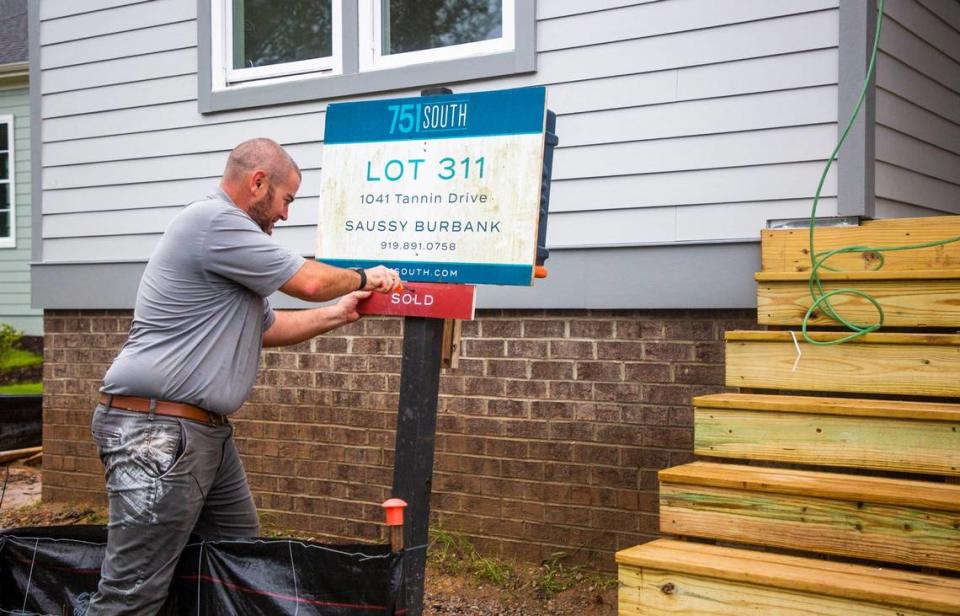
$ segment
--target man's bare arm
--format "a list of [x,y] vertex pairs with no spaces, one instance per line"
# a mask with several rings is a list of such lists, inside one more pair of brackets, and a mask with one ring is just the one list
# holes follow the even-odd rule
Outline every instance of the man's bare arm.
[[273,325],[263,334],[263,346],[268,347],[293,345],[357,320],[360,316],[356,309],[357,303],[369,296],[371,292],[354,292],[345,296],[335,305],[305,310],[291,310],[275,311],[275,319]]
[[[337,298],[359,289],[361,278],[357,271],[330,266],[308,259],[304,264],[279,290],[284,293],[303,300],[318,302]],[[388,293],[401,283],[397,271],[381,266],[366,269],[366,284],[363,290]]]

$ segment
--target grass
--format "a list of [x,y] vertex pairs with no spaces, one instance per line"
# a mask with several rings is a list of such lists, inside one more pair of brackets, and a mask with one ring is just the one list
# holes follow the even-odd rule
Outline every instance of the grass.
[[79,518],[77,518],[78,523],[83,524],[105,525],[109,522],[109,518],[106,512],[93,508],[87,508],[78,512]]
[[[20,349],[11,349],[0,361],[0,372],[3,372],[43,364],[43,358],[41,355]],[[0,386],[0,394],[42,394],[43,388],[42,382],[21,382]]]
[[42,356],[31,352],[20,349],[13,349],[0,363],[0,371],[4,370],[8,370],[30,366],[42,364],[44,360]]
[[260,527],[260,536],[273,539],[278,538],[282,538],[297,537],[289,530],[280,528],[276,523],[274,513],[257,510],[257,514]]
[[545,598],[550,598],[568,589],[584,584],[601,591],[616,586],[618,582],[616,578],[581,565],[570,565],[565,562],[570,556],[564,552],[555,552],[550,558],[543,562],[534,578],[534,584],[539,595]]
[[84,524],[105,525],[108,520],[106,508],[102,506],[89,503],[74,502],[47,504],[39,501],[13,509],[8,509],[4,504],[4,510],[0,512],[0,528],[67,525]]
[[42,382],[29,382],[25,383],[20,383],[4,386],[0,386],[0,394],[34,394],[38,395],[43,393],[43,386]]
[[580,586],[589,587],[599,592],[615,587],[618,583],[617,578],[583,565],[569,565],[570,554],[558,551],[531,572],[526,572],[522,575],[505,561],[481,555],[465,536],[433,526],[430,530],[430,542],[427,559],[444,573],[454,575],[467,574],[505,589],[512,588],[531,587],[540,598],[549,599],[569,589]]
[[454,575],[468,573],[481,580],[487,581],[503,589],[513,585],[517,576],[512,567],[504,561],[479,554],[471,543],[464,536],[434,526],[430,531],[430,544],[428,550],[428,559],[445,573]]

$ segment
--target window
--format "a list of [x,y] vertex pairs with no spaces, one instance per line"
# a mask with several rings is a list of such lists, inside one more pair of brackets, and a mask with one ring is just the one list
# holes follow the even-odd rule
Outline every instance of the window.
[[360,5],[360,24],[369,26],[360,30],[360,48],[366,52],[360,55],[360,70],[372,70],[510,50],[513,46],[514,31],[513,27],[512,0],[421,0],[414,2],[403,0],[375,0]]
[[225,73],[227,84],[286,75],[321,72],[332,72],[335,68],[334,48],[339,47],[339,0],[285,0],[280,11],[275,0],[228,0],[224,5],[225,42],[223,58],[230,60]]
[[535,69],[535,33],[534,0],[199,0],[199,105],[204,112],[460,82],[467,80],[528,72]]
[[14,171],[13,128],[13,117],[9,115],[0,115],[0,248],[15,247],[16,228],[15,230],[14,187],[15,175]]

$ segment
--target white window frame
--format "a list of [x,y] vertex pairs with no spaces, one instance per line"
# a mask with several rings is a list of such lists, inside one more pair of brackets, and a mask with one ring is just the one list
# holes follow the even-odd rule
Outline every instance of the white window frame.
[[342,0],[331,0],[331,31],[332,37],[331,56],[265,66],[239,69],[233,68],[233,1],[229,0],[211,0],[212,77],[214,90],[222,90],[264,80],[279,83],[323,75],[338,75],[342,73]]
[[382,51],[383,36],[382,25],[382,0],[360,0],[358,9],[359,23],[359,67],[361,72],[395,68],[431,62],[438,62],[472,57],[509,51],[515,48],[516,28],[515,19],[514,0],[502,0],[502,29],[500,38],[416,51],[384,55]]
[[0,184],[9,184],[9,225],[10,237],[0,237],[0,248],[15,248],[17,235],[16,224],[16,194],[15,186],[16,182],[15,157],[14,115],[0,115],[0,124],[6,124],[8,127],[8,178],[5,180],[0,177]]

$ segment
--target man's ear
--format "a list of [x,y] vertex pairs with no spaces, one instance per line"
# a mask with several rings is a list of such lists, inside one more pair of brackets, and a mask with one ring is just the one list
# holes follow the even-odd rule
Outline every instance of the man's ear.
[[261,189],[264,189],[267,181],[265,171],[257,169],[250,175],[248,187],[251,193],[255,194],[259,193]]

